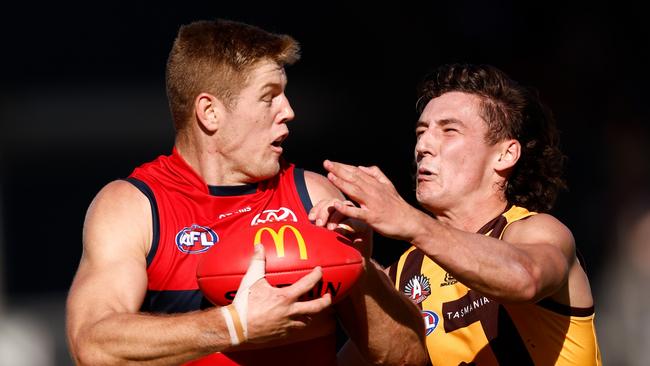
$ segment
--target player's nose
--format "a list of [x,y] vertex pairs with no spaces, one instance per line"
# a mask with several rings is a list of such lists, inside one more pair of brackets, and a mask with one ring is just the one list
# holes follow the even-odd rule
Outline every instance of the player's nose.
[[281,108],[279,115],[280,121],[281,123],[285,123],[290,121],[294,119],[295,115],[294,111],[291,106],[289,101],[285,94],[282,94],[282,99],[280,108]]

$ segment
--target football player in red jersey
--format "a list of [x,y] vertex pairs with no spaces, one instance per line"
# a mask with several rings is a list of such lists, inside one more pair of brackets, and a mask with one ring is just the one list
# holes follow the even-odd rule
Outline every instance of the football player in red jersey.
[[[287,124],[295,115],[284,92],[287,82],[284,66],[298,60],[298,44],[289,36],[272,34],[251,25],[229,21],[198,21],[180,28],[167,64],[167,92],[176,130],[176,141],[172,153],[136,168],[129,178],[108,183],[97,195],[88,209],[83,233],[83,255],[67,300],[67,335],[72,356],[78,364],[97,365],[124,364],[175,365],[184,363],[222,365],[249,364],[293,364],[328,365],[337,364],[334,334],[336,318],[340,319],[352,341],[339,365],[350,361],[350,354],[374,363],[397,364],[422,364],[426,362],[421,316],[415,307],[394,290],[384,274],[367,260],[359,285],[340,303],[332,307],[329,295],[310,301],[298,300],[322,278],[319,268],[289,287],[275,289],[264,280],[264,251],[258,249],[233,303],[227,307],[207,307],[196,285],[195,271],[199,256],[240,225],[254,225],[257,216],[269,210],[289,210],[293,215],[282,215],[286,220],[309,221],[307,214],[313,203],[344,197],[324,176],[300,170],[282,160],[282,142],[289,133]],[[368,260],[371,249],[370,231],[358,225],[353,236]]]

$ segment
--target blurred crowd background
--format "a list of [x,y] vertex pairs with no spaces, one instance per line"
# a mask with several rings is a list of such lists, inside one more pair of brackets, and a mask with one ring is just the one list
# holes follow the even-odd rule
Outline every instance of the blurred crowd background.
[[[135,166],[172,151],[173,129],[165,95],[164,72],[167,55],[179,26],[198,19],[227,18],[255,24],[269,30],[294,36],[302,45],[302,60],[288,69],[287,94],[297,115],[285,144],[286,158],[302,167],[322,173],[321,161],[326,158],[348,163],[380,166],[408,201],[414,203],[412,172],[416,85],[426,72],[439,64],[451,62],[489,63],[497,66],[522,83],[536,87],[555,115],[562,132],[562,147],[569,158],[566,176],[570,189],[561,195],[553,213],[573,230],[595,294],[598,335],[605,365],[650,365],[650,133],[648,103],[650,31],[646,14],[640,7],[624,1],[581,4],[501,1],[405,2],[367,6],[328,2],[283,3],[148,3],[115,1],[72,4],[17,2],[0,14],[0,365],[71,365],[64,337],[64,300],[81,255],[81,233],[86,207],[103,184],[128,175]],[[396,259],[407,244],[376,238],[374,258],[386,266]]]

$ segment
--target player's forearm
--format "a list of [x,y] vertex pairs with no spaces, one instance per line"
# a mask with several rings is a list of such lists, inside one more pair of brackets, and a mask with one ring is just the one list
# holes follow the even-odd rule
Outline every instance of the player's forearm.
[[212,353],[220,351],[230,346],[230,340],[227,328],[219,311],[211,310],[180,315],[163,316],[143,314],[114,314],[80,330],[71,340],[71,346],[74,358],[80,365],[111,365],[136,364],[159,365],[174,365]]
[[417,247],[460,282],[484,295],[494,299],[508,302],[529,301],[539,294],[539,277],[535,263],[523,250],[504,241],[478,234],[465,232],[451,228],[424,214],[417,219],[419,229],[412,238],[411,243]]
[[428,359],[424,339],[424,328],[421,314],[409,300],[394,289],[387,276],[378,269],[371,263],[367,263],[368,268],[360,282],[347,298],[336,307],[343,325],[358,350],[370,363],[377,364],[412,365],[425,365]]

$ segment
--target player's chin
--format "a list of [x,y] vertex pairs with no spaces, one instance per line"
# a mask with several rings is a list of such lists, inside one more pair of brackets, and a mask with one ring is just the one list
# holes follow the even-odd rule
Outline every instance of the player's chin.
[[280,169],[280,165],[279,160],[276,159],[275,161],[270,161],[262,167],[258,173],[259,173],[258,177],[260,180],[264,180],[269,179],[275,176],[279,173]]
[[417,182],[415,192],[416,190],[416,197],[419,202],[427,196],[428,192],[428,191],[425,185],[424,185],[419,182]]
[[425,206],[429,204],[433,204],[437,199],[435,198],[437,197],[436,192],[433,192],[431,188],[423,185],[417,185],[416,190],[416,198],[419,203]]

